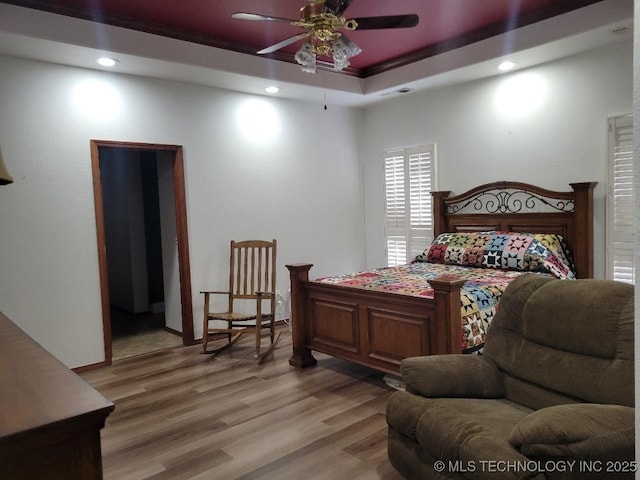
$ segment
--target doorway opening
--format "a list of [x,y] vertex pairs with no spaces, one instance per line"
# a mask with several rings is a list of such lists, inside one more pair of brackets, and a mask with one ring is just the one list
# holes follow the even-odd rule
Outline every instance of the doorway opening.
[[[105,365],[112,364],[114,339],[141,331],[162,330],[181,335],[183,345],[195,344],[194,338],[183,161],[181,146],[91,140],[91,147],[99,264],[105,357]],[[150,348],[164,341],[157,337],[146,336]]]

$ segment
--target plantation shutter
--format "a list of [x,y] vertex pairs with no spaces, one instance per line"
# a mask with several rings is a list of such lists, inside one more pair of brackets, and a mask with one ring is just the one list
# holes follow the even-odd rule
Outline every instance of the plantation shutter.
[[629,115],[609,118],[609,176],[607,237],[607,276],[611,279],[633,284],[635,280],[635,270],[633,258],[635,240],[634,235],[633,207],[634,201],[633,190],[634,186],[633,165],[633,117]]
[[434,183],[435,145],[424,146],[386,152],[384,160],[385,168],[385,222],[387,265],[392,266],[408,263],[428,246],[432,238],[433,225],[431,195]]

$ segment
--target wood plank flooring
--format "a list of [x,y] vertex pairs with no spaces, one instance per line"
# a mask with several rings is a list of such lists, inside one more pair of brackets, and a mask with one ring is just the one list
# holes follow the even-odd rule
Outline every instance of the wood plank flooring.
[[201,345],[174,348],[116,361],[109,367],[83,373],[82,377],[117,405],[102,432],[104,480],[166,480],[349,479],[375,479],[398,480],[402,478],[388,462],[386,450],[386,425],[384,412],[387,400],[393,390],[385,384],[380,373],[316,353],[318,366],[298,371],[287,363],[291,353],[291,336],[284,326],[282,338],[273,354],[261,366],[254,363],[252,341],[249,336],[225,352],[215,356],[201,354]]
[[182,345],[182,337],[165,330],[165,319],[164,312],[154,313],[135,314],[112,308],[110,312],[112,341],[112,359],[116,360],[171,347]]

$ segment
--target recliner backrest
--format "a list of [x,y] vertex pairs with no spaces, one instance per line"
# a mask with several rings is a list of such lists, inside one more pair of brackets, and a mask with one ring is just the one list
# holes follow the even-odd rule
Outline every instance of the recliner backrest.
[[633,342],[634,294],[633,286],[618,282],[591,279],[571,280],[558,280],[538,275],[528,274],[517,278],[506,289],[498,306],[498,311],[488,331],[484,354],[486,359],[496,364],[505,376],[506,398],[535,409],[562,403],[584,402],[616,404],[634,406]]

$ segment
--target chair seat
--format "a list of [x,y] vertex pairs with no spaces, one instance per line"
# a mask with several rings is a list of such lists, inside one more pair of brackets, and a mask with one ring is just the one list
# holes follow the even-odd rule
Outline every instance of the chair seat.
[[[420,446],[423,451],[432,458],[448,461],[462,460],[467,461],[498,460],[528,461],[528,459],[515,449],[508,441],[513,427],[533,410],[504,399],[434,398],[426,398],[404,392],[396,392],[390,399],[387,412],[389,424],[397,431]],[[418,416],[409,413],[419,411],[424,413]]]
[[256,314],[247,314],[232,312],[222,312],[218,313],[209,313],[208,320],[236,321],[244,321],[253,320],[256,318]]

